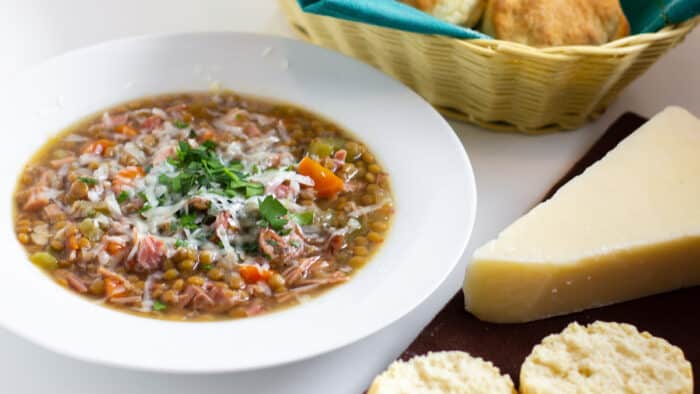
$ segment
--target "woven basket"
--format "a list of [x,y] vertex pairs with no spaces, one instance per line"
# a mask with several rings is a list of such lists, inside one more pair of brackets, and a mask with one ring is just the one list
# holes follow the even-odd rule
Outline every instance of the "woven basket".
[[349,55],[372,65],[400,80],[421,95],[447,117],[470,122],[495,131],[515,131],[534,134],[577,128],[602,114],[611,101],[631,82],[645,71],[662,55],[681,41],[700,21],[699,17],[679,25],[667,27],[657,33],[635,35],[600,46],[571,46],[540,49],[501,40],[463,40],[447,37],[412,33],[305,13],[300,8],[295,0],[278,0],[294,30],[308,41]]

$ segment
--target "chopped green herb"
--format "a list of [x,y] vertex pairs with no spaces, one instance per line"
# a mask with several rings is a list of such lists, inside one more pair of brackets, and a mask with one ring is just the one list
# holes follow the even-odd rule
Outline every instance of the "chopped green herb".
[[261,195],[264,194],[264,186],[261,184],[259,184],[254,183],[247,186],[246,187],[246,198],[249,198],[257,195]]
[[215,142],[211,140],[205,140],[201,145],[205,148],[210,151],[214,151],[215,150],[217,146]]
[[213,265],[211,264],[205,264],[201,266],[204,271],[208,271],[212,269],[213,267]]
[[226,164],[216,152],[216,143],[208,139],[199,146],[194,148],[184,141],[180,141],[176,154],[177,158],[170,158],[168,162],[179,170],[176,176],[170,177],[163,174],[159,176],[159,183],[167,186],[170,192],[185,195],[192,190],[204,187],[230,197],[241,194],[250,197],[263,194],[264,190],[262,184],[246,181],[248,175],[243,173],[243,165],[239,162],[233,162]]
[[246,242],[241,245],[241,249],[247,254],[255,254],[259,253],[259,244],[256,242]]
[[292,229],[288,228],[284,229],[277,231],[279,235],[285,236],[291,233]]
[[314,219],[314,213],[311,211],[307,211],[309,212],[298,213],[290,215],[293,220],[298,224],[303,226],[312,224]]
[[97,184],[97,182],[95,179],[87,177],[80,177],[79,180],[84,183],[90,186],[93,186]]
[[157,300],[155,300],[152,305],[152,310],[157,311],[162,311],[166,309],[167,309],[167,305]]
[[292,240],[290,243],[293,247],[298,248],[302,245],[301,244],[300,242],[296,240]]
[[143,213],[146,212],[152,208],[149,203],[145,203],[139,210],[139,213]]
[[149,173],[151,171],[152,167],[152,165],[148,165],[144,167],[144,171],[145,173]]
[[198,228],[198,224],[196,222],[196,216],[193,212],[192,214],[188,214],[182,215],[179,219],[179,223],[181,227],[193,230]]
[[286,215],[288,211],[279,201],[272,196],[268,195],[259,205],[259,210],[263,221],[270,227],[275,230],[282,230],[289,220],[283,219],[282,216]]
[[189,126],[188,123],[185,122],[181,120],[175,120],[174,124],[177,128],[182,129],[183,129]]
[[191,138],[195,138],[197,137],[195,131],[192,129],[190,129],[188,137]]
[[117,197],[117,201],[120,203],[122,203],[129,199],[129,194],[125,191],[121,191],[121,192]]

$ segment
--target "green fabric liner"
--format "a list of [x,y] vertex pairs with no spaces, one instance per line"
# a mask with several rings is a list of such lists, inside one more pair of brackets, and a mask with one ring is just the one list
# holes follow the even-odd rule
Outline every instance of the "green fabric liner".
[[[438,19],[395,0],[297,0],[301,8],[306,12],[391,28],[420,33],[442,35],[465,39],[486,39],[490,37],[478,31],[452,24]],[[648,33],[655,32],[667,25],[680,23],[700,14],[700,0],[620,0],[623,9],[630,22],[632,34]]]
[[649,33],[655,32],[668,25],[680,23],[692,18],[700,13],[700,0],[621,0],[621,4],[626,15],[630,22],[632,34]]

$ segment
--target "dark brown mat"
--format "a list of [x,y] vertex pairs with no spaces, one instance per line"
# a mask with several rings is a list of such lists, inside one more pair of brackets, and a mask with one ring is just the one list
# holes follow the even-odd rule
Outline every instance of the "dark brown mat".
[[[463,295],[461,291],[450,301],[400,357],[405,360],[430,351],[461,350],[493,362],[503,372],[509,374],[517,386],[520,366],[533,347],[549,334],[559,332],[571,322],[576,321],[585,324],[598,320],[630,323],[657,336],[664,338],[683,349],[688,360],[692,363],[696,389],[700,372],[700,286],[615,305],[524,324],[493,324],[480,321],[464,310]],[[627,113],[617,120],[591,149],[545,197],[549,198],[560,186],[598,160],[647,120],[635,114]]]

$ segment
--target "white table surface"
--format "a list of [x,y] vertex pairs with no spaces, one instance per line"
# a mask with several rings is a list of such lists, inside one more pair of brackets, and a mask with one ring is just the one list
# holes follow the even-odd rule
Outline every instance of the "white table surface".
[[[360,342],[316,358],[280,367],[251,372],[200,376],[191,376],[140,372],[110,368],[77,361],[45,350],[0,328],[0,392],[9,394],[32,393],[97,393],[106,394],[142,393],[165,394],[194,393],[361,393],[373,377],[403,350],[460,287],[467,259],[463,258],[458,267],[438,291],[414,311],[393,325]],[[610,123],[627,109],[649,116],[670,104],[681,105],[700,115],[700,31],[696,31],[687,41],[664,58],[624,93],[600,120],[574,132],[537,137],[489,133],[469,125],[452,122],[472,161],[478,185],[478,211],[476,225],[467,255],[538,201],[548,187],[564,173]],[[68,50],[119,37],[160,32],[217,30],[233,30],[293,36],[274,0],[26,0],[0,0],[0,82],[26,67]],[[22,302],[19,294],[17,300],[0,302]]]

